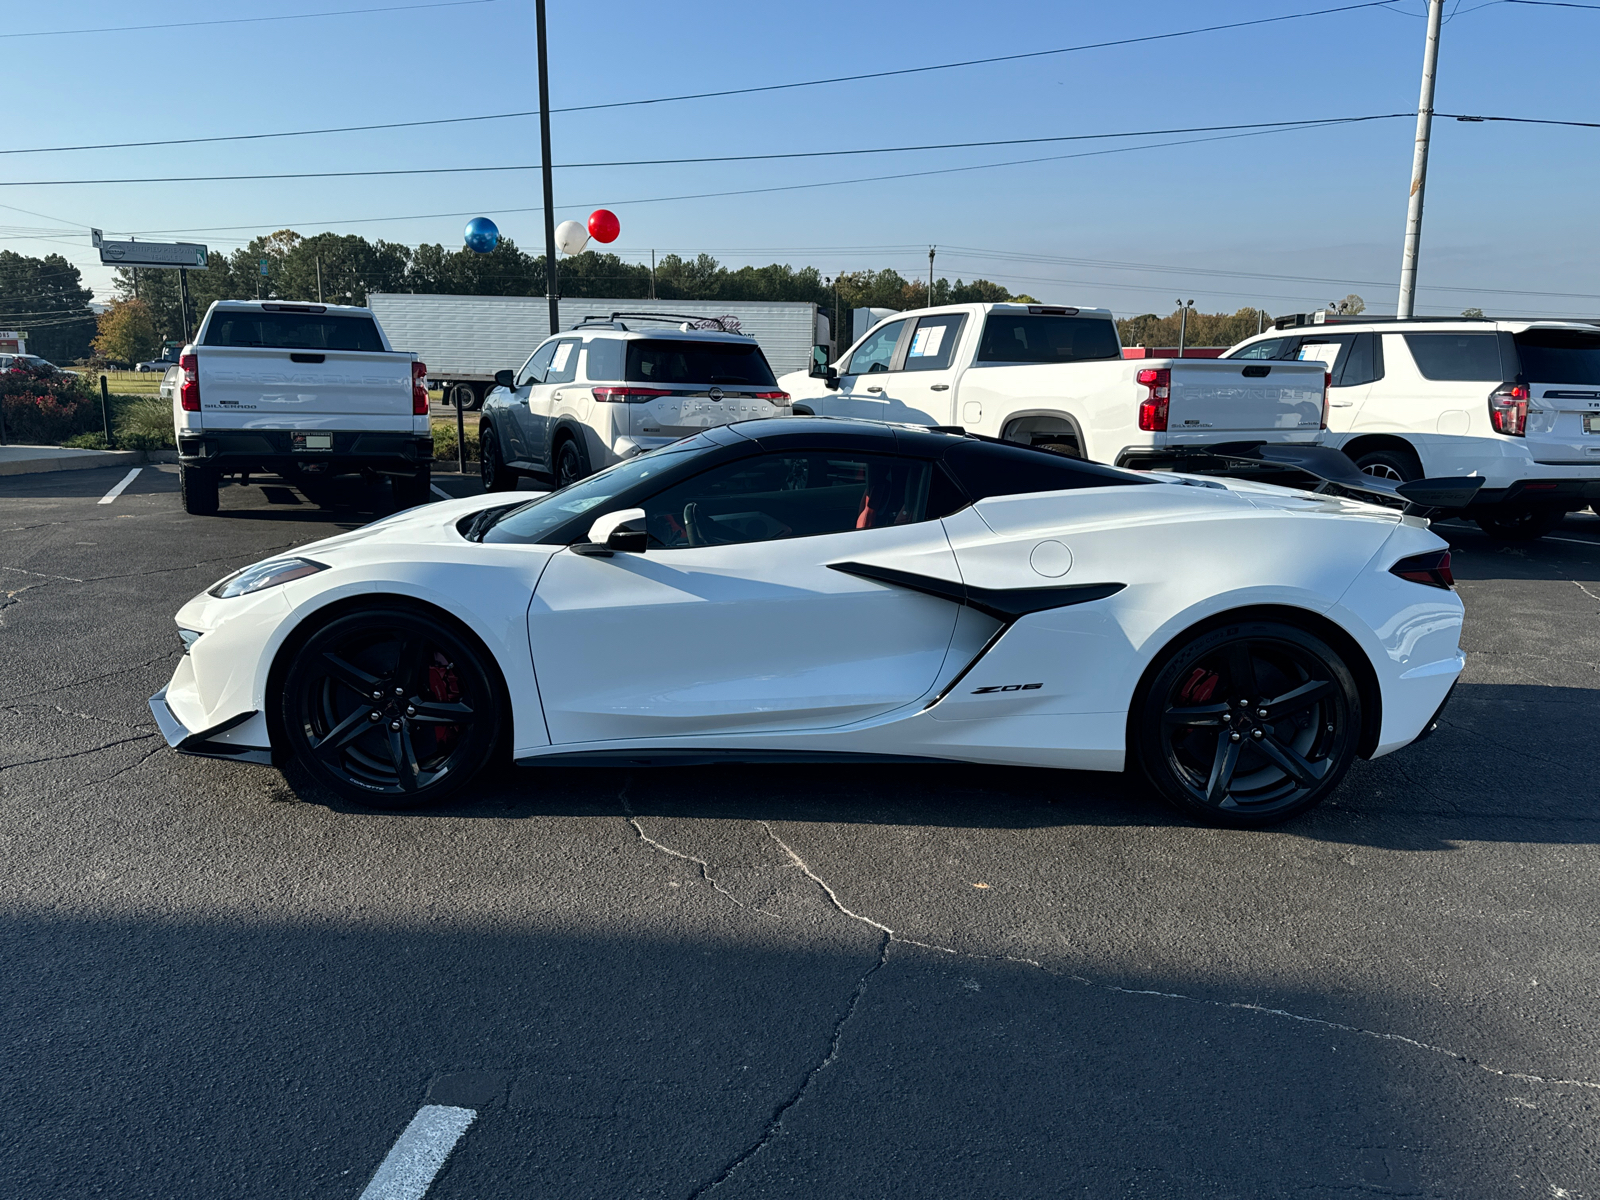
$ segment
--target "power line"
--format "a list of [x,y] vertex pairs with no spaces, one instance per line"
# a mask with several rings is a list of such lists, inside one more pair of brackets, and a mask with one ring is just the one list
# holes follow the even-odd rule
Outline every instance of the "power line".
[[[552,114],[585,112],[816,87],[1060,55],[1165,40],[1371,8],[1388,8],[1400,0],[1366,0],[1366,2],[1324,9],[1038,51],[768,85],[554,108]],[[537,117],[539,109],[469,116],[261,133],[0,150],[0,154],[49,153],[284,138],[409,128]],[[491,0],[463,0],[474,4]]]
[[376,7],[315,13],[291,14],[167,23],[43,31],[32,31],[0,33],[0,39],[66,36],[96,33],[162,30],[210,26],[273,22],[302,19],[315,19],[349,15],[398,12],[495,3],[500,0],[436,0],[436,2],[409,5]]
[[[762,154],[710,156],[647,160],[623,160],[552,164],[553,169],[583,169],[781,160],[1066,142],[1085,140],[1163,136],[1179,133],[1245,130],[1282,131],[1386,120],[1416,115],[1406,112],[1362,116],[1213,126],[954,143]],[[139,177],[51,180],[0,181],[2,187],[111,185],[338,178],[532,171],[541,169],[540,163],[443,168],[409,168],[348,171],[268,173],[168,177]]]

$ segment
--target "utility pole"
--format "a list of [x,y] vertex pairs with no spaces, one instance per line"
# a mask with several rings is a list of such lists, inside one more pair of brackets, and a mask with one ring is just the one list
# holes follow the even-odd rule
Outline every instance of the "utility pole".
[[319,304],[323,303],[323,287],[320,260],[320,254],[315,256],[316,271],[317,299]]
[[181,324],[180,336],[185,344],[189,341],[190,335],[189,312],[189,301],[187,283],[187,270],[181,267],[178,272],[179,280],[180,320]]
[[1413,317],[1414,311],[1414,296],[1434,100],[1437,61],[1444,0],[1429,0],[1429,12],[1417,120],[1414,155],[1397,311],[1397,316],[1402,319]]
[[650,300],[656,300],[656,251],[652,248],[651,253],[650,282]]
[[931,306],[934,302],[933,296],[934,280],[934,263],[936,246],[930,245],[928,254],[929,266],[928,289],[928,304]]
[[546,254],[546,282],[551,334],[559,332],[560,323],[554,226],[550,123],[545,0],[535,0],[539,102],[541,125],[541,147],[544,219]]
[[1263,332],[1264,328],[1264,310],[1259,308],[1258,308],[1258,326],[1257,333],[1258,335]]
[[1195,302],[1191,299],[1185,304],[1180,298],[1178,302],[1180,317],[1180,336],[1177,357],[1181,359],[1185,356],[1187,315]]

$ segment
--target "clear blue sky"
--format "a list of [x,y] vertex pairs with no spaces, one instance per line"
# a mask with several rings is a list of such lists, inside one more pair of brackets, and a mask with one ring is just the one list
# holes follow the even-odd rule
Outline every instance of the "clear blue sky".
[[[1301,311],[1354,290],[1377,312],[1393,312],[1415,125],[1408,119],[905,179],[713,199],[642,203],[651,198],[923,171],[1094,149],[1083,146],[922,152],[825,161],[558,170],[555,182],[560,220],[606,204],[622,219],[621,255],[709,252],[730,265],[781,261],[833,271],[891,266],[910,276],[926,272],[927,245],[938,244],[938,275],[991,278],[1050,301],[1169,313],[1180,296],[1211,312],[1258,302],[1274,313]],[[555,162],[844,148],[1386,113],[1415,108],[1423,41],[1423,0],[1230,32],[994,65],[748,96],[555,117]],[[375,7],[386,0],[243,0],[225,4],[170,0],[157,8],[96,0],[5,6],[10,148],[265,131],[537,108],[533,4],[523,0],[267,23],[39,37],[24,32]],[[1341,0],[964,3],[577,3],[549,0],[553,107],[842,75],[1057,47],[1333,6]],[[23,253],[64,252],[105,299],[111,279],[89,248],[86,227],[234,249],[254,234],[284,227],[458,246],[467,215],[485,214],[530,252],[542,247],[537,171],[354,179],[0,188],[0,244]],[[1600,131],[1440,121],[1435,122],[1418,310],[1600,315],[1594,239]],[[1451,0],[1442,40],[1437,108],[1454,112],[1600,121],[1595,84],[1600,11]],[[0,180],[537,163],[536,118],[433,128],[191,147],[0,156]],[[1219,272],[1310,277],[1313,283]]]

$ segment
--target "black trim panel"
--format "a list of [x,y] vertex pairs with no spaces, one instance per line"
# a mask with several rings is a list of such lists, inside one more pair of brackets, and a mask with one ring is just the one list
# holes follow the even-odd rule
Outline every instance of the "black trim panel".
[[193,756],[228,759],[272,766],[272,753],[270,749],[213,742],[209,739],[241,724],[257,715],[255,710],[244,712],[198,733],[191,733],[177,718],[166,701],[167,688],[165,686],[149,699],[149,707],[165,740],[176,751]]
[[1124,583],[1102,583],[1018,589],[988,589],[868,564],[846,562],[827,564],[829,568],[876,582],[903,587],[961,604],[1000,620],[1010,622],[1030,614],[1103,599],[1124,590]]
[[559,752],[527,756],[515,760],[515,765],[521,767],[549,764],[572,767],[698,766],[726,763],[775,764],[839,763],[844,764],[933,764],[959,761],[935,757],[819,751],[740,749],[627,749]]

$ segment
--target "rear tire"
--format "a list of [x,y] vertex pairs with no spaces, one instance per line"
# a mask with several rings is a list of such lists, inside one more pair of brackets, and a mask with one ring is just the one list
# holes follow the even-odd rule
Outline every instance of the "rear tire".
[[1413,455],[1404,451],[1385,449],[1365,453],[1355,460],[1356,467],[1365,474],[1399,483],[1414,481],[1423,477],[1420,461]]
[[412,809],[438,803],[465,787],[495,756],[502,734],[504,708],[495,670],[483,651],[437,617],[403,607],[358,610],[336,618],[310,635],[288,666],[281,696],[281,728],[290,751],[317,781],[347,800],[366,807]]
[[206,468],[179,465],[180,493],[184,509],[190,515],[215,515],[219,508],[218,481],[216,475]]
[[1473,517],[1481,530],[1493,540],[1507,544],[1520,544],[1535,541],[1554,531],[1565,517],[1566,509],[1539,506],[1513,507],[1498,507],[1487,514]]
[[497,434],[492,426],[486,424],[480,427],[479,440],[480,475],[485,492],[501,492],[513,490],[517,487],[519,473],[505,465]]
[[1251,619],[1190,636],[1167,654],[1131,714],[1129,743],[1150,783],[1174,806],[1207,823],[1238,828],[1257,828],[1281,822],[1312,808],[1337,787],[1356,755],[1361,724],[1360,695],[1349,668],[1331,647],[1302,629],[1280,622]]
[[430,503],[433,498],[431,490],[431,466],[425,464],[414,477],[392,476],[390,482],[395,504],[402,509]]

